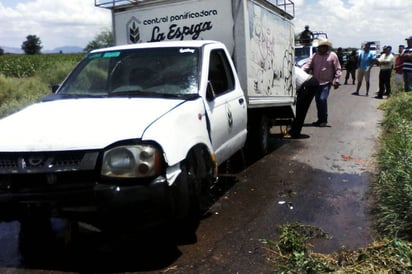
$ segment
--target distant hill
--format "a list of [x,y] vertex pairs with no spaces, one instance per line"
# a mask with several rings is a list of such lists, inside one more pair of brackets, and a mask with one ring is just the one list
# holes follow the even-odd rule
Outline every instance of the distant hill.
[[58,47],[52,50],[47,50],[41,51],[44,53],[77,53],[81,53],[83,52],[83,48],[75,46],[61,46],[63,47]]
[[[61,46],[63,47],[58,47],[54,49],[50,50],[46,50],[42,49],[41,53],[81,53],[83,52],[83,48],[75,46]],[[20,48],[6,47],[0,46],[4,51],[4,53],[21,54],[23,54],[24,53],[22,49]]]
[[0,46],[0,49],[1,47],[4,51],[4,53],[7,53],[20,54],[24,53],[22,49],[19,48],[7,47]]

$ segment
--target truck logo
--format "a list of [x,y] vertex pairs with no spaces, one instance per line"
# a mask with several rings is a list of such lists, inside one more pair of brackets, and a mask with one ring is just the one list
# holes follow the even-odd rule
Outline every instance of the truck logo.
[[48,157],[45,155],[31,155],[27,157],[23,157],[25,156],[19,158],[20,168],[24,170],[27,170],[41,168],[49,168],[53,167],[53,163],[54,159],[53,157]]
[[39,167],[43,166],[44,160],[45,160],[43,156],[31,156],[28,158],[20,158],[20,165],[22,169],[32,168]]
[[41,157],[30,157],[28,160],[29,164],[34,167],[36,167],[40,166],[43,162],[44,161],[43,157],[39,156]]
[[229,132],[231,132],[233,127],[233,115],[231,110],[229,106],[227,104],[226,108],[227,114],[228,124],[228,128]]
[[126,26],[127,35],[129,42],[129,43],[136,44],[134,43],[139,43],[140,39],[140,31],[139,26],[141,22],[137,18],[133,16],[128,22]]

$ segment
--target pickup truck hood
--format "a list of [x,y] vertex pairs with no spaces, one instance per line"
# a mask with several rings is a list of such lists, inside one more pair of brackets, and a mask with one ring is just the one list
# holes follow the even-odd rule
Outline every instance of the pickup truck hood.
[[93,149],[101,149],[117,141],[129,139],[141,138],[146,128],[154,121],[181,103],[183,100],[134,98],[105,98],[103,99],[66,99],[34,104],[18,112],[0,120],[0,151],[47,151]]

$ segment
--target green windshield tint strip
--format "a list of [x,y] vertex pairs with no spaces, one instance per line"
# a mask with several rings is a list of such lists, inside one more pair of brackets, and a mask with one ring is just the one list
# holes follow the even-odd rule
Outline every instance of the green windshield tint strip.
[[93,59],[100,58],[102,54],[100,53],[93,53],[95,54],[90,54],[88,57],[88,59]]
[[119,57],[120,55],[120,51],[115,51],[117,52],[108,52],[104,53],[103,58],[110,58]]

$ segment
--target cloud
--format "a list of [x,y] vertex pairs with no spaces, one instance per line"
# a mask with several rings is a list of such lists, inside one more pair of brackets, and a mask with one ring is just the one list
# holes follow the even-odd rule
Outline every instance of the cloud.
[[329,38],[333,43],[334,47],[359,47],[363,41],[369,40],[374,41],[374,40],[381,41],[381,45],[390,44],[394,47],[399,44],[405,43],[405,38],[412,35],[410,19],[411,19],[412,1],[395,0],[387,1],[363,0],[336,0],[322,1],[296,0],[295,5],[296,14],[294,22],[297,33],[303,30],[304,25],[309,25],[312,31],[323,31],[327,33]]
[[[2,29],[0,36],[0,44],[3,46],[20,47],[22,42],[25,41],[27,35],[35,35],[39,37],[42,43],[44,49],[52,49],[59,46],[70,45],[84,47],[102,30],[111,28],[111,20],[110,11],[95,7],[93,1],[77,0],[66,1],[46,0],[36,0],[18,4],[14,8],[6,7],[0,3],[0,25],[8,27]],[[15,41],[19,41],[17,45]]]
[[[381,40],[381,45],[390,44],[395,48],[399,44],[405,44],[405,38],[412,35],[411,20],[412,1],[396,0],[387,1],[365,0],[295,0],[295,15],[294,24],[296,33],[301,32],[306,24],[313,30],[326,32],[335,47],[359,47],[364,40]],[[95,7],[93,0],[72,0],[68,1],[56,0],[26,0],[8,7],[0,1],[0,46],[20,47],[28,34],[36,35],[40,38],[44,49],[52,49],[59,46],[70,45],[83,47],[104,29],[111,29],[111,16],[109,10]]]

